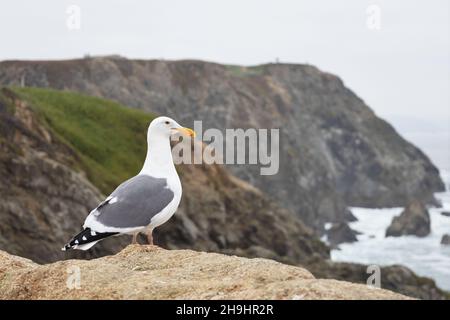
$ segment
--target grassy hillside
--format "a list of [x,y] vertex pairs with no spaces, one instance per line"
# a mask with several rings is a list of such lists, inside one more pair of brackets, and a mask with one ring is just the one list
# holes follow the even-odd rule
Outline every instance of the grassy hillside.
[[13,88],[13,91],[26,101],[48,128],[52,130],[61,141],[73,148],[81,160],[77,165],[87,173],[88,179],[104,193],[109,193],[120,183],[129,177],[136,174],[141,167],[146,154],[146,133],[149,122],[153,119],[153,115],[134,109],[127,108],[112,101],[83,95],[71,92],[34,88]]

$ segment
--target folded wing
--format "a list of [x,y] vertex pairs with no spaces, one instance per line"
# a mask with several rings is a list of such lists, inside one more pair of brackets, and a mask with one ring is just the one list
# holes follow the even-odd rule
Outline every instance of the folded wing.
[[146,175],[138,175],[124,182],[103,202],[95,209],[90,214],[87,218],[84,226],[100,232],[129,232],[135,229],[145,227],[150,224],[152,218],[166,208],[174,198],[174,193],[168,186],[166,179],[153,177]]

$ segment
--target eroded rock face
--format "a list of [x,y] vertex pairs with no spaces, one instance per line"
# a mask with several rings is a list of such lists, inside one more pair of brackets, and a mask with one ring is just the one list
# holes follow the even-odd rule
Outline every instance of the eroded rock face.
[[231,170],[239,177],[256,186],[302,218],[307,225],[321,231],[325,222],[346,222],[346,205],[370,207],[405,206],[409,198],[417,198],[424,202],[433,202],[433,192],[444,189],[438,171],[422,152],[398,135],[390,125],[376,116],[359,97],[346,87],[339,78],[308,65],[274,64],[249,68],[194,61],[150,61],[119,59],[110,57],[66,61],[40,62],[7,61],[0,63],[0,85],[20,85],[22,78],[27,86],[50,87],[58,89],[68,89],[119,101],[129,106],[172,116],[182,123],[191,123],[195,120],[203,120],[203,128],[280,128],[280,172],[275,176],[262,176],[257,166],[229,166]]
[[430,217],[428,212],[425,206],[421,202],[417,200],[413,200],[404,210],[400,215],[401,216],[394,217],[390,225],[386,231],[386,237],[392,236],[397,237],[405,235],[415,235],[419,237],[424,237],[429,234],[431,229],[430,224]]
[[163,246],[169,248],[186,248],[219,252],[255,257],[261,257],[270,258],[287,263],[296,264],[316,259],[324,259],[329,258],[329,248],[321,242],[311,229],[303,224],[300,220],[287,210],[280,207],[259,190],[245,182],[229,174],[221,166],[201,165],[183,165],[179,171],[183,186],[183,198],[180,208],[175,216],[166,224],[155,230],[155,239]]
[[[50,132],[38,122],[35,116],[23,101],[17,100],[11,91],[4,89],[0,92],[2,100],[9,97],[14,105],[14,111],[0,108],[0,191],[2,198],[0,205],[0,248],[10,253],[29,258],[41,263],[63,259],[67,256],[60,250],[63,244],[74,234],[79,231],[88,212],[98,204],[102,197],[99,191],[87,180],[83,174],[72,169],[70,165],[77,161],[75,154],[69,149],[56,141]],[[101,244],[90,252],[77,252],[69,253],[69,257],[92,257],[102,254],[113,254],[129,242],[124,239],[114,239],[111,244]]]
[[[375,290],[362,285],[340,281],[315,279],[309,271],[298,267],[290,266],[266,259],[251,259],[187,250],[166,250],[153,246],[145,246],[133,245],[126,248],[116,255],[88,261],[76,260],[68,260],[46,265],[38,265],[28,260],[0,252],[0,299],[407,299],[408,297],[381,289]],[[68,281],[68,270],[79,270],[80,282]]]

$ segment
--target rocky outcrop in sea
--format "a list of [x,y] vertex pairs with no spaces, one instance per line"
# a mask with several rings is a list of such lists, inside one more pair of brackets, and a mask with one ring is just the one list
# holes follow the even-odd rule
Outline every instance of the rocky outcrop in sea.
[[425,206],[421,202],[417,200],[413,200],[407,205],[402,213],[398,216],[393,218],[391,224],[386,231],[386,237],[392,236],[397,237],[405,235],[414,235],[420,237],[424,237],[428,235],[431,230],[431,225],[430,216]]

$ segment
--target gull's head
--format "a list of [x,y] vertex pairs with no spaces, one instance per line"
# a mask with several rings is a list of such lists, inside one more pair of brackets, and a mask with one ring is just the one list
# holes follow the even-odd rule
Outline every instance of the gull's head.
[[192,129],[184,127],[179,124],[174,120],[168,117],[163,116],[155,118],[150,124],[148,131],[148,137],[153,136],[164,137],[168,138],[172,135],[176,134],[180,134],[194,138],[195,137],[195,133]]

